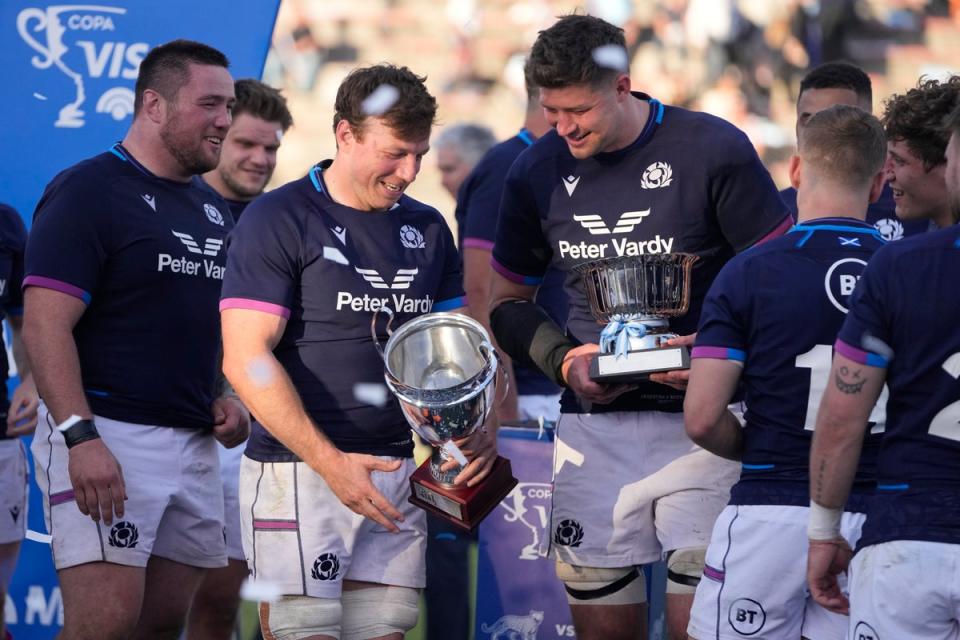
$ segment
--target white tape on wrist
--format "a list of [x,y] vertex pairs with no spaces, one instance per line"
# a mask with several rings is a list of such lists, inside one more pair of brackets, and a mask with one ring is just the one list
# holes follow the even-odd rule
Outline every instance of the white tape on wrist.
[[57,426],[57,430],[62,433],[64,432],[77,423],[84,419],[74,413],[64,421],[64,422]]
[[808,525],[808,539],[813,540],[836,540],[841,538],[841,522],[843,511],[840,507],[836,509],[824,507],[812,500],[810,501],[810,511]]

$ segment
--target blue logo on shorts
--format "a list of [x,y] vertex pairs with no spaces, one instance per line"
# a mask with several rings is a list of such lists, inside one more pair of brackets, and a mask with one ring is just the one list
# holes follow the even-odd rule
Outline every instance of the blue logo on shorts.
[[565,519],[558,524],[555,531],[554,542],[559,545],[573,547],[579,547],[584,534],[581,524],[575,520],[569,519]]
[[125,521],[119,521],[111,529],[108,542],[111,546],[119,548],[135,548],[139,539],[137,527],[133,523]]
[[861,621],[856,626],[851,640],[879,640],[879,636],[875,630],[868,624]]
[[337,554],[329,553],[319,555],[313,564],[311,572],[311,576],[316,580],[326,581],[335,579],[339,575],[340,565]]

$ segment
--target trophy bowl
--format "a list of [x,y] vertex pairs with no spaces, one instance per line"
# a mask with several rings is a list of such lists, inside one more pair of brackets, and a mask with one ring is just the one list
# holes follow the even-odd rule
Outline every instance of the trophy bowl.
[[[484,424],[495,403],[500,359],[482,325],[465,315],[452,313],[429,313],[413,319],[391,332],[382,353],[385,365],[384,377],[388,387],[395,396],[409,425],[433,450],[431,457],[411,477],[411,502],[440,515],[466,529],[472,529],[515,485],[508,460],[499,456],[489,476],[473,487],[457,486],[452,483],[467,462],[453,441],[469,436]],[[458,462],[458,467],[443,472],[440,466],[452,458]]]
[[650,373],[689,368],[689,353],[684,346],[664,346],[664,342],[678,336],[670,331],[668,318],[682,316],[688,311],[692,268],[698,257],[692,254],[674,253],[605,258],[576,265],[574,269],[582,278],[591,312],[600,324],[607,324],[600,336],[600,353],[591,364],[591,379],[605,382],[632,382],[647,379]]

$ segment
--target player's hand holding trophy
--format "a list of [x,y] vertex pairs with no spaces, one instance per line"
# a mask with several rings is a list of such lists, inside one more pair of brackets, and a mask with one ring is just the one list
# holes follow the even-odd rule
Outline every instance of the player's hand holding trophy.
[[[387,386],[396,397],[411,428],[433,448],[432,456],[414,472],[411,478],[411,502],[465,529],[473,529],[517,484],[508,459],[498,456],[488,476],[475,486],[454,485],[453,481],[467,461],[455,443],[483,427],[495,403],[500,360],[483,326],[465,315],[451,313],[428,313],[408,321],[392,332],[388,329],[389,338],[382,350]],[[446,472],[440,467],[450,459],[457,460],[458,467]],[[375,328],[377,316],[373,318],[374,339],[379,349]]]
[[574,269],[582,277],[591,311],[599,323],[606,325],[600,335],[600,353],[591,363],[590,376],[594,381],[607,383],[634,382],[648,378],[650,373],[689,368],[689,352],[685,346],[666,346],[664,342],[678,336],[670,331],[669,318],[683,316],[689,308],[691,269],[698,256],[682,253],[605,258],[577,265]]

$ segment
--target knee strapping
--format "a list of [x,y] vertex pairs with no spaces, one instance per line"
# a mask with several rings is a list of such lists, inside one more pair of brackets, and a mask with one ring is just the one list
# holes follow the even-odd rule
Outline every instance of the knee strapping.
[[373,587],[342,592],[341,600],[343,607],[342,640],[363,640],[399,632],[404,634],[416,626],[419,610],[419,592],[412,588],[382,585]]
[[695,593],[704,569],[706,548],[687,548],[670,551],[667,555],[667,583],[666,592],[676,594],[691,594]]
[[574,566],[558,560],[556,566],[557,576],[564,584],[568,597],[568,603],[576,605],[607,605],[638,604],[646,602],[646,587],[644,575],[637,567],[615,568],[601,568]]
[[340,639],[342,609],[340,601],[336,599],[301,596],[285,596],[273,603],[262,603],[260,607],[261,627],[265,638],[280,640],[299,640],[318,635],[325,635]]

